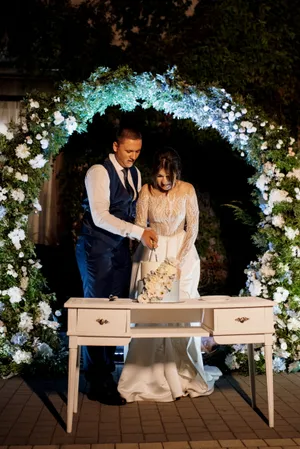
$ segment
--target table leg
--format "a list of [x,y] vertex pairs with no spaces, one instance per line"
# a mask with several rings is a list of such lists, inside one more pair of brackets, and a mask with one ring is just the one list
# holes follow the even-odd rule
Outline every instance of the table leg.
[[77,413],[78,409],[78,401],[79,385],[80,367],[81,349],[80,345],[79,347],[78,345],[77,358],[76,369],[75,376],[74,395],[74,413]]
[[252,409],[256,408],[256,394],[255,375],[255,369],[254,352],[254,348],[253,344],[248,344],[248,361],[249,371],[250,383],[251,393]]
[[75,386],[76,370],[76,366],[77,352],[78,352],[77,348],[69,348],[69,361],[68,384],[68,392],[67,415],[67,432],[70,433],[72,432],[73,413],[74,407],[74,396]]
[[272,356],[272,344],[271,344],[266,345],[265,343],[265,353],[266,375],[267,384],[268,406],[269,427],[274,427],[274,396],[273,377]]

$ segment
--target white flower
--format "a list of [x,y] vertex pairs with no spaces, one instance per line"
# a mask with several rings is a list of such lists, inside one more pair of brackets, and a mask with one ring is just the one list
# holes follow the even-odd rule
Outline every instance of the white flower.
[[35,157],[35,158],[29,160],[29,164],[31,165],[33,169],[42,168],[48,161],[45,159],[44,158],[42,154],[40,154]]
[[44,138],[40,140],[40,142],[42,149],[47,149],[49,145],[49,140],[48,140]]
[[300,168],[293,168],[293,170],[292,171],[287,173],[286,177],[291,178],[293,177],[299,180],[300,180]]
[[277,287],[275,293],[273,294],[273,298],[276,303],[278,303],[285,302],[287,299],[289,295],[289,291],[285,289],[282,287]]
[[24,253],[22,252],[19,253],[19,258],[23,258],[24,257]]
[[280,343],[280,348],[283,350],[287,350],[287,344],[285,340],[283,339],[279,339]]
[[[291,197],[289,197],[289,195],[287,191],[276,189],[272,189],[269,196],[268,206],[268,213],[269,211],[271,212],[275,203],[285,202],[289,202],[290,203],[293,201]],[[265,210],[263,214],[268,215]]]
[[40,321],[44,320],[48,320],[49,317],[52,311],[52,310],[48,303],[44,301],[40,301],[38,305],[40,312],[39,317]]
[[33,206],[37,211],[41,211],[42,209],[41,205],[40,204],[38,199],[36,198],[35,198],[32,204],[33,204]]
[[8,130],[7,126],[2,122],[0,122],[0,134],[6,135],[6,134]]
[[56,102],[60,102],[60,97],[53,97],[53,101]]
[[33,100],[34,99],[30,99],[29,101],[31,109],[32,108],[39,108],[39,106],[40,106],[38,102]]
[[37,141],[38,140],[41,140],[42,139],[42,135],[38,133],[36,136]]
[[68,132],[69,136],[70,135],[76,130],[78,125],[77,124],[76,120],[74,116],[69,116],[65,121],[65,127]]
[[298,331],[300,328],[300,321],[299,319],[295,317],[291,317],[288,321],[287,326],[288,330],[293,331]]
[[32,316],[31,316],[26,312],[24,312],[20,314],[20,316],[19,329],[29,332],[33,329],[33,321]]
[[300,255],[300,247],[298,246],[293,246],[292,245],[291,250],[293,257],[298,257],[299,259]]
[[14,303],[18,303],[23,300],[22,296],[24,292],[18,287],[10,287],[6,292],[6,294],[10,297],[10,301],[12,304]]
[[256,183],[256,187],[262,192],[264,192],[266,189],[266,185],[270,182],[270,178],[267,177],[266,174],[261,174],[259,178],[257,179]]
[[24,201],[25,197],[24,191],[22,189],[18,188],[19,189],[14,189],[11,191],[11,195],[14,200],[20,203],[22,203]]
[[20,172],[16,172],[15,174],[15,178],[19,180],[24,182],[28,182],[28,175],[26,174],[21,174]]
[[251,295],[252,296],[256,297],[260,295],[262,290],[262,286],[259,280],[255,279],[253,279],[250,283],[248,288]]
[[61,123],[65,120],[60,111],[55,111],[53,115],[54,115],[54,123],[55,125],[59,125]]
[[283,227],[285,223],[285,222],[284,218],[282,214],[279,214],[272,217],[272,222],[273,226],[281,228],[283,228]]
[[21,144],[17,146],[15,150],[16,156],[21,159],[25,159],[29,157],[30,155],[30,151],[26,144]]
[[38,260],[34,265],[33,263],[33,267],[37,269],[43,268],[42,267],[42,266],[39,262]]
[[4,166],[3,169],[7,171],[7,172],[11,174],[12,172],[13,174],[13,168],[9,166]]
[[258,352],[255,352],[254,356],[254,360],[257,361],[261,360],[260,359],[260,356]]
[[25,351],[19,350],[17,350],[13,356],[13,358],[14,362],[18,364],[25,363],[30,364],[32,359],[32,357],[31,353]]
[[7,274],[13,276],[11,277],[17,278],[18,276],[17,272],[16,272],[11,264],[7,264],[9,265],[6,267],[8,267]]
[[16,228],[8,234],[8,238],[9,237],[16,248],[16,249],[20,249],[21,248],[20,241],[24,240],[26,236],[24,230],[17,228]]
[[9,132],[7,127],[4,123],[0,123],[0,134],[3,134],[6,138],[8,140],[12,140],[13,138],[14,137],[12,132]]
[[55,316],[60,317],[62,315],[60,310],[56,310],[55,312]]
[[286,237],[290,240],[294,240],[296,236],[300,235],[299,234],[299,229],[294,229],[290,227],[285,226],[284,228]]
[[6,137],[7,140],[12,140],[14,137],[13,133],[11,132],[7,132]]
[[49,320],[42,320],[38,323],[40,324],[54,330],[57,330],[59,328],[60,324],[58,322]]
[[7,199],[7,195],[6,195],[8,191],[6,188],[4,188],[0,187],[0,201],[5,201]]

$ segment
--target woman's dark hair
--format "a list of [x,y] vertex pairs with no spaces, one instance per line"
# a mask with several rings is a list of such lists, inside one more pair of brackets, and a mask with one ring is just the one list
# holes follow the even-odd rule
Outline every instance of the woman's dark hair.
[[164,169],[169,175],[173,187],[176,181],[176,180],[180,179],[181,175],[181,160],[178,154],[172,147],[166,147],[157,151],[154,156],[152,169],[151,186],[158,189],[157,180],[157,176],[160,170]]

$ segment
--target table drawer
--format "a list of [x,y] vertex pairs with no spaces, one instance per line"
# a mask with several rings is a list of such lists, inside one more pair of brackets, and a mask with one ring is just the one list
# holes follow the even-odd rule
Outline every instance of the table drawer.
[[127,310],[117,310],[95,309],[78,309],[77,326],[77,334],[83,336],[81,335],[98,336],[115,336],[124,335],[127,331]]
[[238,309],[220,309],[214,310],[214,333],[217,334],[246,334],[244,333],[255,334],[260,333],[273,332],[273,313],[272,308],[244,308]]

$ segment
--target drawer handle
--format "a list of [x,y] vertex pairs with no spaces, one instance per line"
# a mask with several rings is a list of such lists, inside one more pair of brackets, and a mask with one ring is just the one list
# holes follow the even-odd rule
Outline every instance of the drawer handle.
[[100,318],[96,320],[100,325],[108,324],[109,322],[109,321],[105,319]]
[[243,323],[248,320],[250,319],[247,317],[238,317],[240,318],[236,318],[235,321],[239,321],[237,322]]

